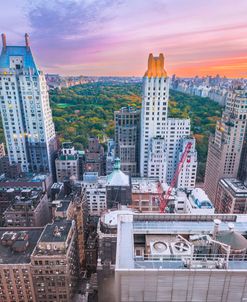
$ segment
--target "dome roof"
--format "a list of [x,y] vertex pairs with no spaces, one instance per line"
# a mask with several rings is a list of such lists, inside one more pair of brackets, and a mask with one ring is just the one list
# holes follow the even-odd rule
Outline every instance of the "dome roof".
[[116,157],[114,165],[114,169],[112,173],[108,175],[107,180],[107,186],[130,186],[130,181],[129,176],[124,173],[120,170],[120,159]]
[[230,246],[231,246],[232,249],[236,250],[240,250],[247,249],[247,239],[239,233],[233,230],[230,230],[226,231],[220,231],[216,237],[217,240],[221,242]]

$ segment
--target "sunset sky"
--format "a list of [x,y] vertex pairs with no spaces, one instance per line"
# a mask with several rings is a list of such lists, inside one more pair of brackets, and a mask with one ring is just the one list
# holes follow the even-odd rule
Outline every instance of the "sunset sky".
[[151,51],[155,55],[164,52],[166,68],[170,76],[175,73],[179,76],[214,75],[218,74],[230,77],[247,77],[247,0],[31,0],[0,0],[0,31],[6,33],[8,45],[23,45],[25,31],[30,34],[32,50],[39,65],[45,72],[69,75],[91,75],[142,76],[146,69],[148,55]]

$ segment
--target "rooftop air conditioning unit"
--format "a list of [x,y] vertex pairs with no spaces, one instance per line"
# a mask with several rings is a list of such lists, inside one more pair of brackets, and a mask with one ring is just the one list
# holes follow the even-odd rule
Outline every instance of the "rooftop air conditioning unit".
[[182,255],[180,256],[189,255],[187,256],[191,255],[191,246],[186,242],[182,240],[178,240],[176,241],[171,243],[171,246],[173,254],[178,256]]
[[169,244],[163,241],[150,241],[150,249],[151,255],[160,256],[166,255],[170,255],[171,254],[169,246]]

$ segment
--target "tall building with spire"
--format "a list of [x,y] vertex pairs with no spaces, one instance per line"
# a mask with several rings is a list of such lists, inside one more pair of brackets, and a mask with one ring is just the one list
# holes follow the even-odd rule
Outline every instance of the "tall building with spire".
[[[217,122],[215,136],[210,138],[209,144],[207,162],[206,167],[204,188],[211,201],[215,202],[218,183],[221,178],[237,178],[239,169],[242,171],[241,175],[244,175],[244,167],[246,170],[246,164],[244,158],[246,159],[246,152],[243,148],[246,144],[246,135],[247,113],[247,92],[243,89],[235,89],[227,94],[226,105],[221,120]],[[243,163],[241,160],[241,153],[242,155]]]
[[[166,182],[169,184],[172,180],[180,159],[180,153],[185,149],[184,139],[190,137],[190,120],[186,119],[168,118],[169,83],[169,79],[164,68],[164,57],[161,53],[158,58],[150,54],[148,61],[148,69],[145,74],[143,80],[143,94],[142,99],[141,122],[140,173],[141,177],[158,177],[161,182]],[[189,154],[190,160],[183,170],[184,176],[177,179],[182,181],[178,186],[187,184],[186,188],[192,188],[195,186],[197,163],[197,154],[194,145],[196,140],[192,140],[193,146]]]
[[51,172],[52,168],[52,157],[56,148],[56,140],[54,127],[45,77],[36,64],[30,48],[29,36],[25,33],[25,46],[7,46],[5,34],[2,34],[2,41],[3,45],[0,57],[0,105],[3,124],[10,164],[20,164],[22,172]]

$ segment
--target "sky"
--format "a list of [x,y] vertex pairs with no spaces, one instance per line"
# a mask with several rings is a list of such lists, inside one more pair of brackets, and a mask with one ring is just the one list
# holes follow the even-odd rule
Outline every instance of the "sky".
[[229,77],[247,77],[247,0],[0,0],[0,32],[6,33],[8,45],[24,45],[24,33],[30,33],[32,51],[40,68],[47,73],[56,73],[68,75],[142,76],[147,68],[148,54],[152,52],[155,56],[162,52],[165,57],[165,67],[169,75],[176,74],[177,76],[214,75],[218,74]]

